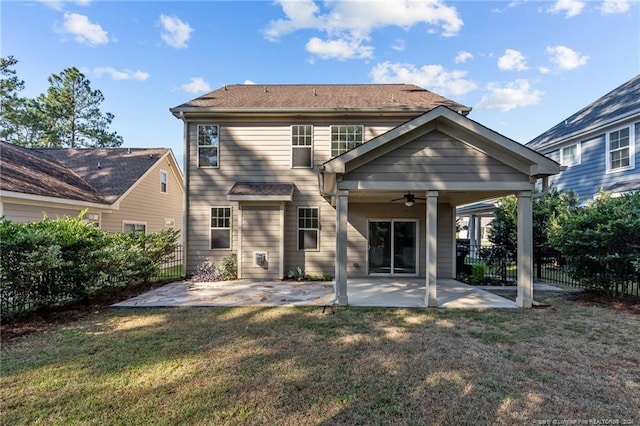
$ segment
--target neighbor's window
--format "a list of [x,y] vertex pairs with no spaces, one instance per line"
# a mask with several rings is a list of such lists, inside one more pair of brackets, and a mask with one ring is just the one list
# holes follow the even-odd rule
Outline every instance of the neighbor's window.
[[364,126],[360,125],[334,125],[330,127],[331,135],[331,157],[337,156],[363,143]]
[[133,233],[135,232],[146,233],[146,223],[136,222],[123,222],[123,232],[126,233]]
[[302,208],[298,208],[298,250],[319,250],[319,208]]
[[197,138],[198,160],[198,167],[219,167],[219,127],[216,125],[205,125],[199,124],[197,127]]
[[624,170],[634,168],[634,158],[633,153],[634,147],[632,133],[630,127],[625,127],[612,132],[607,133],[607,151],[608,155],[607,166],[607,171],[611,171]]
[[293,125],[291,128],[291,143],[292,147],[291,156],[291,168],[309,168],[313,167],[313,126],[309,125]]
[[210,234],[210,249],[231,249],[231,207],[211,207]]
[[164,171],[160,171],[160,192],[163,193],[167,193],[168,177],[167,172]]
[[578,143],[573,145],[561,148],[561,165],[568,166],[580,164],[580,147]]

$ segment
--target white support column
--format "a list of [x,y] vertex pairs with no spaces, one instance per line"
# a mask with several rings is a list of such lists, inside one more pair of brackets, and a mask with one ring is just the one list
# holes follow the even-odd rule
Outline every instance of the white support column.
[[285,277],[284,266],[285,259],[284,258],[285,253],[284,252],[285,227],[285,204],[283,201],[280,205],[280,218],[279,216],[280,224],[280,230],[279,253],[279,276],[281,280]]
[[436,282],[437,276],[437,203],[438,191],[427,191],[426,196],[426,283],[425,305],[429,307],[438,307]]
[[238,222],[237,226],[238,230],[237,243],[238,244],[237,249],[237,278],[240,279],[242,278],[242,235],[243,213],[242,204],[238,202]]
[[335,270],[335,290],[337,303],[341,305],[348,305],[347,288],[347,250],[348,240],[347,236],[348,222],[348,191],[342,190],[338,190],[336,198],[336,247]]
[[533,255],[532,204],[532,191],[523,191],[518,194],[517,205],[517,295],[516,302],[520,307],[527,308],[531,308],[533,303],[533,263],[532,261]]
[[470,214],[468,222],[468,234],[470,245],[471,255],[474,256],[478,242],[476,234],[476,214]]

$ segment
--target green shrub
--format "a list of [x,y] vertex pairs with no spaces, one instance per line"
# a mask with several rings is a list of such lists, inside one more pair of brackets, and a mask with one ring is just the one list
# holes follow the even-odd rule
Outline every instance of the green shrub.
[[479,263],[472,266],[472,275],[471,280],[473,284],[480,284],[484,282],[485,280],[485,264],[483,263]]
[[237,258],[235,254],[230,255],[223,258],[220,264],[219,270],[223,280],[233,280],[237,279]]

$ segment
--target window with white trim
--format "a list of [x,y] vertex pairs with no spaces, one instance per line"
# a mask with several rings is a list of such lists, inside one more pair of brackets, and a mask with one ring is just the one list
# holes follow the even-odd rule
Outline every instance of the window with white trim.
[[145,234],[146,232],[146,223],[140,222],[127,221],[123,221],[123,232],[126,233],[135,233],[137,232]]
[[291,168],[313,168],[313,126],[309,125],[291,125],[291,145],[292,149],[291,154]]
[[298,207],[298,250],[302,251],[307,250],[319,250],[319,208]]
[[331,157],[334,157],[354,148],[364,142],[364,125],[330,125],[331,143]]
[[561,148],[561,165],[566,166],[571,166],[580,164],[581,160],[580,144],[574,144],[569,146]]
[[606,133],[607,159],[607,172],[619,171],[631,169],[635,168],[635,148],[633,126],[629,126]]
[[215,168],[219,167],[219,127],[216,125],[206,124],[197,124],[197,139],[198,161],[198,167],[202,168],[209,167]]
[[168,185],[168,176],[167,172],[161,170],[160,173],[160,192],[163,193],[167,193]]
[[231,249],[232,240],[231,227],[231,207],[211,207],[210,226],[210,249]]

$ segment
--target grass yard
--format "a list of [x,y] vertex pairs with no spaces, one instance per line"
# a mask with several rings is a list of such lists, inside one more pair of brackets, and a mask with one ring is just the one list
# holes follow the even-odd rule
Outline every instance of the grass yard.
[[2,424],[84,425],[253,424],[287,425],[422,424],[449,425],[466,424],[540,424],[544,421],[582,421],[555,424],[632,424],[640,422],[640,316],[629,312],[549,295],[550,309],[470,311],[466,310],[337,308],[335,315],[323,315],[320,308],[196,308],[107,310],[80,320],[3,341],[0,392]]

